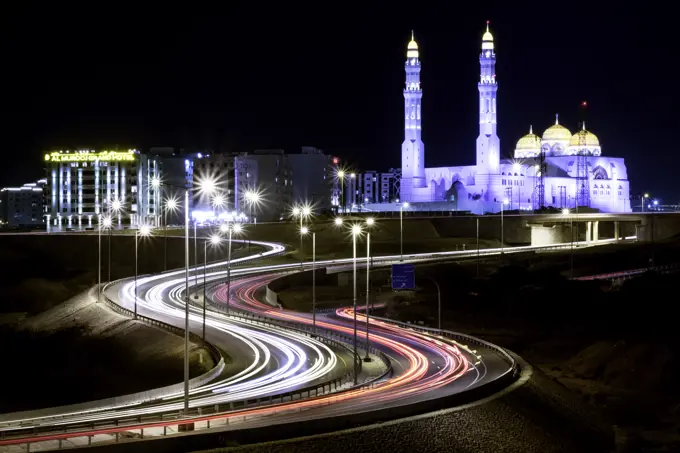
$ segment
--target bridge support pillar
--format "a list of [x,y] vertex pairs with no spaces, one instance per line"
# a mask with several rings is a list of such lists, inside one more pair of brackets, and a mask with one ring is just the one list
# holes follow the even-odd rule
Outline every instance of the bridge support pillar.
[[585,240],[586,238],[586,243],[589,244],[591,243],[592,233],[592,223],[593,222],[589,221],[587,222],[586,223],[586,235]]
[[593,242],[598,242],[599,240],[599,221],[593,221]]
[[619,221],[615,221],[614,224],[614,240],[616,241],[620,240],[621,237],[620,232],[620,223]]

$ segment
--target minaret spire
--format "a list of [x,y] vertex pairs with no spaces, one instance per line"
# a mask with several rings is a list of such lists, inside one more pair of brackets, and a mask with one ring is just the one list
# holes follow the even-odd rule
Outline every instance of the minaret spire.
[[559,125],[559,113],[556,113],[555,116],[555,125]]
[[479,99],[479,135],[477,141],[477,154],[476,158],[478,174],[500,174],[499,139],[497,135],[497,91],[498,87],[495,70],[496,57],[495,53],[494,38],[490,31],[489,21],[486,21],[486,30],[482,35],[481,51],[479,59],[480,65],[480,78],[478,83]]
[[421,116],[422,94],[420,78],[421,64],[419,57],[419,49],[412,29],[411,34],[411,40],[408,44],[405,65],[405,86],[403,93],[405,105],[404,114],[404,140],[402,144],[402,174],[400,188],[400,200],[410,202],[417,201],[414,190],[426,187],[424,163],[424,147],[421,134]]
[[585,131],[586,131],[585,121],[583,121],[582,124],[582,130]]
[[530,129],[529,134],[533,134],[533,130],[532,125],[530,125]]

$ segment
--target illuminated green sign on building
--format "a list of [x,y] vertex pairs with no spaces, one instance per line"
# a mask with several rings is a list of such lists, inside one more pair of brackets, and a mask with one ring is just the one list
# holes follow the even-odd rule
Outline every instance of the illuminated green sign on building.
[[102,151],[98,152],[93,150],[80,150],[72,152],[57,151],[46,154],[44,159],[48,162],[94,162],[98,161],[103,162],[132,162],[136,160],[137,151],[133,149],[126,151]]

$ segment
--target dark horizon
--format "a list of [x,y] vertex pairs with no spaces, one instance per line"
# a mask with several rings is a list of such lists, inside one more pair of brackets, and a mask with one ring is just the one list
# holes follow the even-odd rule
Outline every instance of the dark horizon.
[[648,191],[666,203],[680,202],[673,178],[680,160],[668,131],[673,130],[675,91],[654,88],[670,76],[656,69],[668,66],[672,36],[660,14],[636,10],[611,12],[596,6],[581,14],[569,8],[542,9],[537,15],[520,8],[490,8],[465,15],[453,7],[423,8],[411,14],[399,14],[400,8],[350,7],[340,10],[313,8],[252,9],[240,6],[226,9],[222,15],[207,10],[202,17],[166,9],[157,15],[78,9],[9,14],[4,19],[1,44],[9,77],[9,98],[3,103],[5,135],[9,140],[0,186],[21,184],[43,176],[42,153],[59,148],[115,146],[144,148],[166,146],[236,151],[279,147],[293,152],[303,146],[316,146],[361,170],[386,170],[400,165],[400,146],[403,139],[403,96],[405,50],[413,28],[420,47],[422,64],[423,124],[426,166],[472,165],[477,134],[477,102],[478,56],[486,19],[491,21],[497,52],[499,127],[502,157],[510,157],[517,140],[532,126],[539,134],[554,122],[555,112],[572,132],[578,127],[580,101],[588,100],[587,127],[601,139],[603,155],[625,158],[633,195]]

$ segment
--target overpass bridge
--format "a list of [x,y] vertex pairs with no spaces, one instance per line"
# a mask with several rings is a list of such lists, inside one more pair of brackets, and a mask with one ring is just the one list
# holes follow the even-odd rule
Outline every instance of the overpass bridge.
[[[577,212],[573,209],[567,214],[536,214],[519,211],[507,211],[502,214],[485,215],[481,216],[447,211],[434,211],[430,212],[405,210],[402,214],[404,229],[404,238],[422,237],[426,239],[434,237],[427,229],[434,227],[437,237],[458,237],[473,238],[478,235],[482,238],[500,240],[502,235],[507,244],[549,245],[570,242],[573,234],[574,241],[596,242],[605,239],[618,239],[634,236],[640,241],[662,240],[680,234],[680,212],[653,212],[615,213]],[[380,218],[380,224],[401,221],[399,213],[353,212],[347,216],[353,218],[376,216]]]
[[637,238],[643,238],[648,219],[643,213],[579,213],[570,211],[569,213],[559,214],[545,214],[523,215],[527,227],[531,229],[531,245],[545,245],[583,240],[588,243],[597,242],[601,239],[600,228],[600,223],[608,223],[613,227],[609,229],[609,239],[619,240],[624,237],[622,226],[627,226],[626,230],[632,235],[634,234]]

